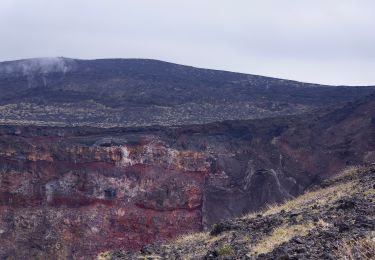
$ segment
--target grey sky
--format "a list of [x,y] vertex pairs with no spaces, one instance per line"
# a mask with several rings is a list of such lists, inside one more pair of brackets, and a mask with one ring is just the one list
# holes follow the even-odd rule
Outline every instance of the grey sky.
[[0,0],[0,61],[24,58],[61,56],[86,59],[99,58],[152,58],[201,67],[236,71],[318,83],[356,85],[375,85],[375,1],[370,0],[211,0],[79,0]]

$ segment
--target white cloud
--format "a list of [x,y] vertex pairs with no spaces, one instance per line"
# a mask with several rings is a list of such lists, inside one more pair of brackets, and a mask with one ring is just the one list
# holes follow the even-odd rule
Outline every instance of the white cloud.
[[198,66],[280,77],[319,83],[361,85],[375,84],[375,40],[375,17],[373,13],[375,2],[371,0],[236,0],[232,1],[164,0],[153,1],[149,0],[67,0],[61,1],[39,0],[1,0],[0,5],[0,33],[1,37],[0,60],[34,57],[61,56],[82,58],[131,57],[151,58]]

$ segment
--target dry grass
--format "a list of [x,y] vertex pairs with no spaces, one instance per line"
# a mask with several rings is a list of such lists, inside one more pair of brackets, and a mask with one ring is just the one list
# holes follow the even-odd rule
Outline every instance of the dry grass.
[[[306,208],[312,206],[313,204],[322,205],[333,203],[338,200],[345,195],[349,196],[355,191],[354,187],[356,183],[353,179],[357,176],[362,173],[366,173],[367,168],[362,166],[350,166],[345,169],[334,177],[329,180],[329,182],[334,183],[341,182],[339,181],[347,180],[346,182],[339,185],[335,185],[325,188],[320,189],[316,191],[310,191],[296,198],[277,205],[267,205],[265,210],[251,213],[243,216],[242,218],[247,219],[255,218],[258,214],[265,216],[274,214],[278,213],[283,210],[287,211],[294,210],[300,208]],[[374,191],[370,190],[367,195],[368,195],[373,192]]]
[[275,229],[270,236],[265,237],[254,246],[250,248],[250,255],[254,255],[265,254],[271,252],[275,248],[282,244],[282,243],[287,242],[296,236],[303,236],[309,234],[307,233],[315,227],[312,223],[305,223],[307,224],[293,225],[283,225]]
[[332,182],[336,182],[345,179],[349,177],[355,177],[359,174],[363,173],[365,168],[366,167],[360,166],[348,166],[338,174],[329,180]]
[[209,247],[216,242],[224,238],[225,238],[225,234],[223,234],[219,236],[213,236],[215,237],[210,236],[208,232],[201,232],[199,233],[194,233],[181,236],[176,240],[173,243],[173,247],[177,248],[186,249],[193,248],[196,250],[188,250],[184,256],[184,259],[192,259],[199,258],[203,257]]
[[336,255],[338,259],[347,260],[355,260],[359,259],[364,260],[368,260],[375,259],[375,242],[370,236],[359,240],[351,240],[343,241],[336,252]]
[[316,222],[316,226],[317,226],[324,230],[328,230],[333,227],[333,224],[327,222],[322,219],[319,219],[317,223]]
[[363,192],[363,193],[366,198],[370,200],[371,200],[372,203],[375,203],[375,189],[368,189]]
[[230,245],[224,245],[217,250],[217,251],[220,256],[233,256],[235,253],[233,249]]
[[276,214],[283,210],[289,212],[287,211],[312,207],[313,205],[322,206],[332,203],[338,200],[344,196],[350,195],[354,190],[355,182],[353,181],[342,184],[306,193],[296,198],[279,205],[268,205],[266,210],[262,212],[252,213],[242,217],[248,219],[256,217],[259,213],[264,216]]
[[198,233],[193,233],[181,236],[175,240],[173,244],[177,246],[189,246],[199,244],[201,244],[210,239],[209,233],[207,232],[202,232]]

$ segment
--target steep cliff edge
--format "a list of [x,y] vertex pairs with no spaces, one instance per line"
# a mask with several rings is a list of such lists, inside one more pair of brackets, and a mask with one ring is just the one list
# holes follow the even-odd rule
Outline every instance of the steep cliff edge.
[[98,255],[98,259],[202,259],[335,259],[373,259],[375,252],[375,166],[370,167],[352,167],[335,177],[324,182],[319,186],[297,198],[280,205],[273,205],[266,210],[239,218],[218,223],[214,225],[210,232],[192,234],[182,237],[171,243],[144,247],[141,251],[135,252],[118,251],[104,252]]
[[107,129],[78,127],[72,128],[25,126],[0,126],[0,133],[0,243],[0,258],[13,257],[20,258],[49,256],[53,258],[79,258],[95,255],[100,252],[118,248],[136,249],[146,244],[170,239],[180,234],[202,230],[219,221],[261,209],[267,204],[280,203],[304,192],[307,188],[336,173],[346,166],[374,162],[375,146],[375,100],[372,96],[329,112],[320,112],[314,115],[243,121],[231,121],[201,125],[170,127],[118,128]]

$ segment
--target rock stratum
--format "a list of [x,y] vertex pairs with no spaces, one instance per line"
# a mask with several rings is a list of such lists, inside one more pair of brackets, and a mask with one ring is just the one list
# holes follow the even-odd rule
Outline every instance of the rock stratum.
[[279,118],[244,121],[231,121],[200,125],[168,127],[115,128],[107,129],[78,127],[72,128],[33,126],[0,126],[0,162],[1,166],[0,193],[0,237],[1,243],[0,256],[22,258],[48,256],[54,258],[77,259],[95,255],[100,252],[118,248],[135,249],[157,241],[165,241],[185,233],[203,230],[222,220],[258,210],[268,204],[280,203],[302,193],[309,187],[338,172],[347,166],[375,162],[375,98],[371,96],[333,111],[302,117],[291,116]]
[[89,61],[55,58],[26,60],[0,63],[0,185],[0,258],[9,259],[80,259],[95,258],[99,253],[118,249],[135,250],[149,244],[170,240],[182,234],[211,229],[215,223],[261,209],[270,204],[279,203],[302,194],[305,190],[351,165],[375,163],[375,87],[338,87],[317,85],[235,73],[200,69],[151,60],[105,60]]

